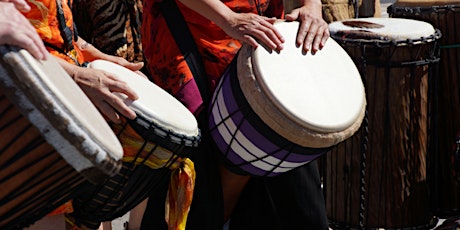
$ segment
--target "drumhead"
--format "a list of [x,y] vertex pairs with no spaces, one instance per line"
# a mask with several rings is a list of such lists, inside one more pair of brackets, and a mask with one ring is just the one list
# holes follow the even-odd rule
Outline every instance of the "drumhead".
[[67,162],[80,172],[95,166],[109,175],[113,175],[119,171],[123,150],[117,138],[105,120],[85,94],[72,79],[50,55],[46,61],[38,61],[30,55],[27,51],[1,45],[0,50],[1,57],[0,64],[0,78],[4,92],[18,107],[21,111],[40,131],[45,138],[63,157]]
[[91,68],[100,69],[108,72],[112,74],[128,84],[128,86],[135,90],[140,98],[134,101],[129,99],[123,94],[117,94],[129,107],[135,111],[137,115],[145,118],[150,121],[155,123],[160,126],[175,133],[189,137],[195,137],[199,135],[199,131],[197,121],[191,112],[182,104],[171,95],[147,79],[126,68],[111,62],[101,60],[97,60],[90,63],[87,67]]
[[328,41],[325,47],[314,55],[310,53],[302,55],[302,49],[295,44],[299,22],[286,22],[284,23],[276,23],[275,27],[282,33],[286,40],[284,48],[280,53],[270,52],[261,47],[255,49],[253,54],[252,63],[257,80],[262,90],[272,101],[275,106],[287,116],[306,128],[321,132],[333,132],[342,131],[348,128],[358,119],[363,107],[365,99],[364,88],[358,71],[351,59],[339,45],[332,40]]
[[398,0],[394,2],[393,6],[402,7],[404,6],[409,7],[424,7],[439,6],[454,5],[458,5],[460,4],[460,0]]
[[426,22],[411,19],[397,18],[359,18],[357,19],[351,19],[340,21],[336,21],[329,24],[329,28],[331,36],[339,38],[342,37],[350,37],[351,39],[355,38],[357,40],[372,40],[393,41],[418,40],[431,37],[435,34],[435,30],[433,26]]

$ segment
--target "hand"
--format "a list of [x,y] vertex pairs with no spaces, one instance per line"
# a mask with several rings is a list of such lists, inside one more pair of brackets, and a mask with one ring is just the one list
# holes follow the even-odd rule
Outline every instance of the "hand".
[[138,62],[136,63],[127,61],[127,60],[121,57],[110,55],[105,55],[103,59],[117,64],[122,66],[135,72],[145,78],[147,78],[147,76],[146,76],[140,71],[144,65],[144,63],[142,62]]
[[129,119],[134,119],[136,116],[135,112],[130,109],[123,101],[120,97],[116,96],[114,93],[124,93],[129,99],[134,100],[138,99],[138,95],[128,86],[126,82],[120,80],[108,72],[101,70],[81,67],[73,65],[62,60],[58,59],[61,65],[75,81],[104,116],[116,123],[121,122],[120,115],[122,115]]
[[93,61],[99,59],[100,59],[112,62],[125,67],[135,72],[143,77],[147,78],[140,70],[144,66],[144,62],[132,63],[134,62],[129,62],[125,59],[121,57],[112,55],[105,54],[95,47],[88,43],[84,40],[78,36],[77,45],[83,56],[86,62],[87,61]]
[[291,21],[300,21],[300,25],[296,41],[297,45],[300,46],[302,45],[305,52],[311,51],[313,54],[322,49],[330,35],[328,26],[327,22],[324,21],[322,17],[321,2],[306,2],[304,6],[293,10],[290,14],[285,15],[286,20]]
[[[45,60],[47,59],[48,52],[45,47],[42,40],[37,33],[35,29],[25,17],[18,11],[16,7],[17,7],[23,10],[30,10],[30,7],[23,1],[19,0],[15,0],[10,2],[0,1],[0,45],[4,44],[17,46],[25,49],[29,51],[35,58]],[[27,7],[23,5],[27,5]]]
[[259,44],[259,43],[264,44],[268,48],[274,50],[280,50],[283,48],[284,38],[280,33],[274,26],[273,24],[276,20],[276,18],[269,18],[250,13],[232,13],[231,17],[227,18],[227,24],[220,27],[230,36],[236,39],[249,44],[256,48]]
[[0,0],[0,2],[9,2],[14,4],[17,10],[21,11],[22,12],[26,12],[30,11],[31,8],[30,7],[26,1],[24,0]]

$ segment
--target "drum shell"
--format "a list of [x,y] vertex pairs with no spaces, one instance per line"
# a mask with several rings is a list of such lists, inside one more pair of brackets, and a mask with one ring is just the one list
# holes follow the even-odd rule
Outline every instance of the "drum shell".
[[[43,217],[72,198],[83,182],[98,183],[107,177],[116,173],[120,168],[121,162],[117,161],[117,154],[121,155],[121,147],[112,141],[113,134],[103,137],[110,141],[101,143],[94,140],[95,133],[82,124],[84,119],[104,120],[100,114],[95,112],[96,108],[86,108],[86,116],[82,119],[76,119],[74,114],[68,108],[76,105],[70,101],[71,105],[65,104],[69,95],[76,97],[83,96],[80,101],[80,105],[92,105],[88,98],[84,98],[84,94],[51,56],[48,61],[37,62],[28,52],[14,47],[0,46],[0,73],[1,77],[0,90],[0,133],[2,137],[0,141],[0,187],[0,217],[0,229],[17,229],[26,227]],[[53,85],[67,89],[69,94],[63,95],[54,90]],[[106,142],[113,144],[113,148],[107,148]],[[63,81],[53,81],[62,77]],[[107,131],[102,128],[99,133]]]
[[339,144],[326,155],[323,172],[325,185],[326,203],[329,219],[334,227],[345,227],[358,228],[361,224],[366,228],[407,228],[416,227],[427,228],[433,224],[434,217],[429,210],[426,164],[429,138],[429,123],[431,90],[430,85],[432,80],[437,51],[436,39],[428,38],[415,42],[410,41],[399,43],[375,40],[348,39],[332,34],[333,38],[341,45],[354,60],[361,73],[366,90],[367,115],[360,130],[352,137]]
[[[311,148],[298,145],[283,137],[277,133],[267,125],[262,120],[251,107],[243,94],[237,74],[238,70],[241,66],[237,65],[234,61],[224,74],[217,87],[211,102],[209,117],[209,126],[211,137],[213,138],[216,149],[221,155],[223,160],[228,168],[234,172],[242,175],[263,176],[275,176],[295,168],[291,165],[301,166],[317,158],[329,149],[325,147],[321,148]],[[252,149],[252,146],[256,146],[256,150]]]
[[[188,137],[187,140],[190,145],[172,143],[168,136],[162,137],[153,134],[157,128],[151,123],[151,127],[147,128],[139,124],[139,119],[144,119],[139,114],[135,120],[129,120],[122,118],[121,124],[109,123],[112,129],[119,139],[125,151],[123,159],[123,166],[119,173],[112,177],[97,185],[88,184],[84,187],[84,191],[80,192],[73,200],[74,212],[70,214],[78,225],[82,224],[88,227],[96,229],[102,222],[109,221],[122,216],[135,207],[144,200],[156,189],[161,189],[169,182],[169,178],[171,173],[170,166],[179,162],[181,157],[186,157],[193,153],[201,138],[200,133],[195,137]],[[155,165],[150,162],[160,159],[164,160],[163,164]]]
[[460,21],[460,1],[418,1],[405,0],[401,1],[397,1],[389,7],[388,12],[390,17],[401,18],[409,18],[428,22],[441,30],[442,36],[439,40],[440,49],[439,75],[436,79],[436,90],[435,95],[436,109],[430,119],[433,126],[431,133],[432,138],[431,143],[429,159],[429,177],[431,193],[431,204],[436,215],[443,216],[448,216],[460,213],[460,186],[456,181],[452,173],[451,158],[454,151],[454,146],[456,138],[460,130],[460,110],[457,105],[460,103],[460,95],[458,90],[460,86],[460,48],[460,31],[458,28]]
[[85,181],[85,178],[72,168],[67,163],[53,147],[47,143],[40,133],[19,111],[4,95],[0,95],[0,113],[2,117],[0,127],[2,134],[0,145],[2,161],[0,165],[1,170],[0,183],[1,188],[0,193],[0,200],[1,206],[0,213],[1,219],[0,224],[0,228],[5,229],[13,229],[27,226],[37,220],[41,218],[70,199],[75,189]]

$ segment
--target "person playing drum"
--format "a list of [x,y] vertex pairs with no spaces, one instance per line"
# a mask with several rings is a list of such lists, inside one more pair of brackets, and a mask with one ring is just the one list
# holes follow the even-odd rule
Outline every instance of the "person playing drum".
[[0,1],[0,45],[5,44],[18,46],[27,49],[35,58],[40,59],[46,60],[47,52],[42,40],[40,38],[34,29],[27,20],[20,12],[26,12],[30,11],[30,6],[23,0],[13,0],[8,2]]
[[[192,159],[196,164],[197,176],[194,196],[187,224],[187,229],[220,229],[230,219],[230,229],[270,229],[327,229],[327,219],[317,165],[313,162],[274,178],[257,178],[233,173],[220,164],[216,153],[211,150],[211,143],[207,129],[207,106],[203,100],[190,70],[171,34],[160,9],[161,1],[144,1],[143,9],[142,38],[147,67],[152,76],[154,82],[172,94],[192,111],[200,122],[200,128],[204,134],[199,151]],[[284,37],[272,26],[277,18],[284,18],[283,1],[245,0],[220,1],[216,0],[179,0],[177,4],[196,43],[205,69],[207,83],[212,94],[225,69],[229,65],[244,42],[256,47],[262,44],[271,50],[283,50]],[[296,45],[302,46],[305,52],[317,53],[324,46],[329,36],[327,23],[322,19],[321,0],[304,0],[302,6],[285,15],[285,19],[300,21]],[[167,229],[158,199],[165,196],[164,191],[159,190],[150,196],[142,225],[142,229]],[[211,95],[201,95],[205,98]]]
[[[129,88],[125,82],[119,80],[115,77],[104,71],[82,67],[84,63],[98,59],[102,59],[110,61],[142,74],[138,71],[143,67],[143,63],[131,63],[120,57],[105,54],[79,37],[78,36],[74,27],[72,13],[70,9],[71,1],[55,0],[42,0],[38,1],[30,1],[30,10],[22,13],[35,28],[39,36],[44,43],[48,52],[54,57],[68,74],[72,77],[103,115],[108,119],[116,123],[120,122],[120,115],[132,119],[137,115],[118,97],[113,94],[113,92],[125,93],[130,99],[137,100],[137,95],[133,89]],[[60,214],[72,212],[71,203],[66,204],[52,214]]]

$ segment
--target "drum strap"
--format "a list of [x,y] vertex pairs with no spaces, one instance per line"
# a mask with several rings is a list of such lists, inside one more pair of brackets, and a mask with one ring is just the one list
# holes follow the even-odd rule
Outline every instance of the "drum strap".
[[[66,24],[66,22],[61,0],[56,0],[57,15],[59,24],[60,32],[66,46],[64,50],[68,51],[73,49],[73,44],[72,40],[74,35],[71,29]],[[76,36],[75,34],[75,40],[76,38],[77,34]],[[69,3],[67,4],[70,4],[70,0]]]
[[176,0],[163,0],[159,5],[166,22],[174,39],[186,61],[193,75],[199,89],[203,102],[207,105],[210,101],[210,96],[209,89],[207,81],[206,73],[204,70],[204,66],[202,62],[200,54],[189,29],[175,1]]

